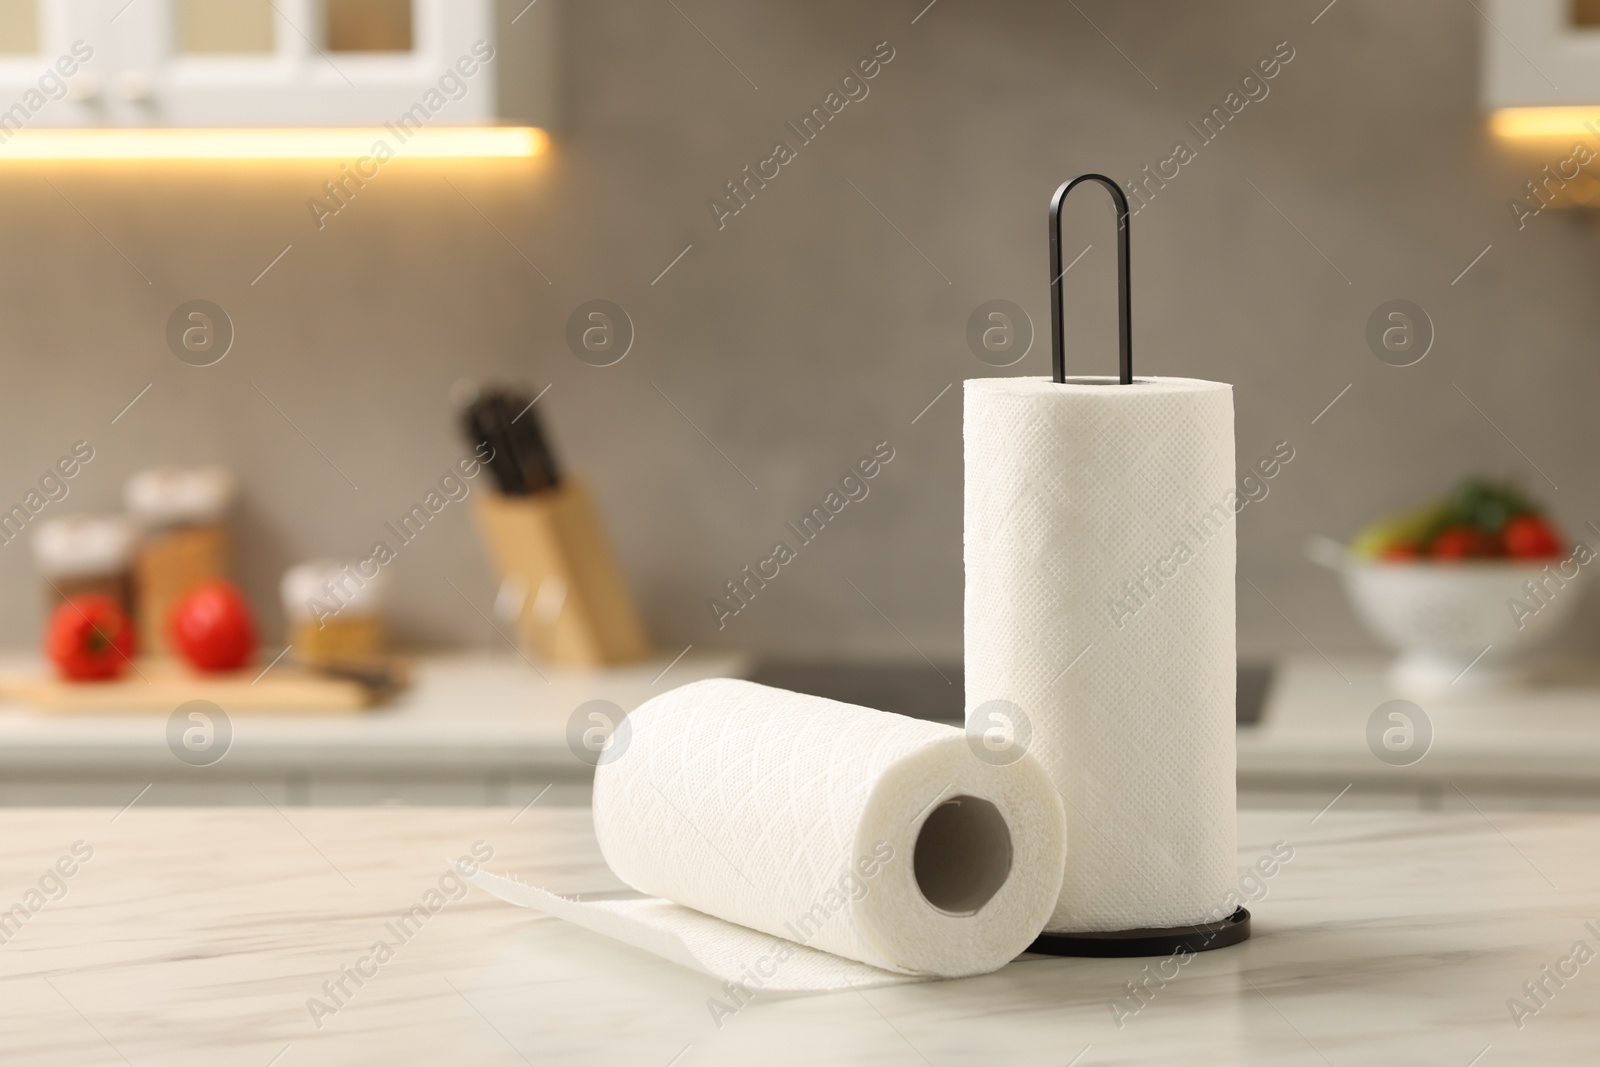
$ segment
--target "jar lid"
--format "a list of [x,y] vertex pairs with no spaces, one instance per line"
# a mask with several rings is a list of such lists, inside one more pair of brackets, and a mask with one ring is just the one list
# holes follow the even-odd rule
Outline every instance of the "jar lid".
[[[380,612],[389,577],[374,560],[346,564],[336,561],[323,559],[304,562],[289,569],[281,579],[280,590],[286,615],[292,618],[326,618],[330,614],[348,610],[355,615],[372,615]],[[363,572],[363,562],[368,570],[377,568],[370,578]]]
[[36,528],[31,541],[34,559],[41,572],[50,577],[66,577],[114,573],[125,570],[131,566],[137,536],[137,527],[127,516],[70,516],[42,521]]
[[174,467],[151,468],[134,474],[125,485],[125,501],[130,511],[141,520],[153,524],[214,521],[223,517],[235,497],[236,482],[232,472],[220,466],[187,469]]

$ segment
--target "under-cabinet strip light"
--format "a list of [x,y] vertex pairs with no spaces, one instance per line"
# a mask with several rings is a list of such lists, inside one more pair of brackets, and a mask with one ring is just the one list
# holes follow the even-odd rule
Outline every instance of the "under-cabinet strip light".
[[1508,108],[1497,110],[1490,116],[1490,129],[1500,137],[1516,138],[1600,137],[1600,106],[1552,106]]
[[7,159],[50,160],[107,160],[352,159],[383,153],[380,141],[395,158],[523,158],[541,155],[549,143],[544,130],[532,127],[462,127],[407,129],[403,127],[259,129],[251,128],[209,129],[173,128],[133,129],[25,129],[10,131],[0,125],[0,164]]

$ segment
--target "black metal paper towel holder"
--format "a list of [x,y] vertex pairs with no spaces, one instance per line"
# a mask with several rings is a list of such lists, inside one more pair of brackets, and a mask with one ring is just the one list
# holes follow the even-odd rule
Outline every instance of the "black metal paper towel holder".
[[1251,914],[1246,908],[1239,907],[1225,919],[1169,928],[1059,934],[1041,933],[1029,947],[1028,952],[1041,955],[1114,958],[1184,955],[1231,946],[1248,940],[1251,930]]
[[[1097,932],[1041,933],[1029,947],[1031,953],[1061,956],[1120,958],[1187,954],[1236,945],[1251,937],[1251,917],[1248,910],[1239,906],[1227,918],[1168,928]],[[1130,261],[1129,251],[1131,214],[1125,194],[1115,180],[1097,173],[1085,173],[1062,184],[1052,198],[1049,211],[1052,335],[1052,378],[1055,383],[1065,383],[1063,278],[1060,211],[1066,197],[1079,183],[1095,181],[1108,189],[1118,212],[1119,385],[1133,384],[1131,340]]]
[[1090,180],[1103,185],[1111,194],[1117,210],[1118,228],[1119,383],[1123,385],[1133,384],[1132,367],[1129,252],[1131,215],[1127,199],[1119,185],[1113,179],[1097,173],[1086,173],[1062,184],[1052,197],[1049,213],[1049,239],[1051,284],[1052,348],[1052,376],[1055,383],[1065,383],[1064,332],[1064,301],[1061,238],[1061,211],[1065,198],[1079,184]]

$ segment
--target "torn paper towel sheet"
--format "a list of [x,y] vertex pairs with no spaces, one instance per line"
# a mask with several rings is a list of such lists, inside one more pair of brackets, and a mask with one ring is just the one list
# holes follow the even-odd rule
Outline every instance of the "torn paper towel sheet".
[[749,929],[658,898],[575,901],[481,869],[467,876],[469,881],[506,902],[539,911],[644,950],[722,982],[732,982],[751,990],[780,993],[824,992],[854,988],[861,989],[924,980],[914,976],[900,975]]
[[579,903],[506,881],[495,892],[725,979],[736,979],[764,957],[790,950],[782,961],[767,960],[764,988],[823,989],[890,980],[884,976],[955,977],[993,972],[1026,949],[1048,918],[1059,889],[1066,839],[1062,803],[1040,767],[1025,755],[1002,764],[979,756],[960,729],[730,679],[710,679],[656,697],[631,714],[595,773],[594,820],[600,849],[616,877],[654,900]]

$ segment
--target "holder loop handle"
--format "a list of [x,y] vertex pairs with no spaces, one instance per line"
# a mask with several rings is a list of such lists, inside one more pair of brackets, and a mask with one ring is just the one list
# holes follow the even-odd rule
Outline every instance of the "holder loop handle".
[[1117,211],[1118,225],[1119,381],[1125,386],[1133,383],[1131,340],[1129,241],[1131,215],[1125,193],[1113,179],[1097,173],[1086,173],[1062,184],[1052,197],[1049,213],[1049,241],[1051,281],[1052,349],[1052,376],[1055,383],[1065,382],[1063,273],[1061,242],[1061,209],[1066,196],[1080,183],[1091,181],[1101,184],[1110,192]]

